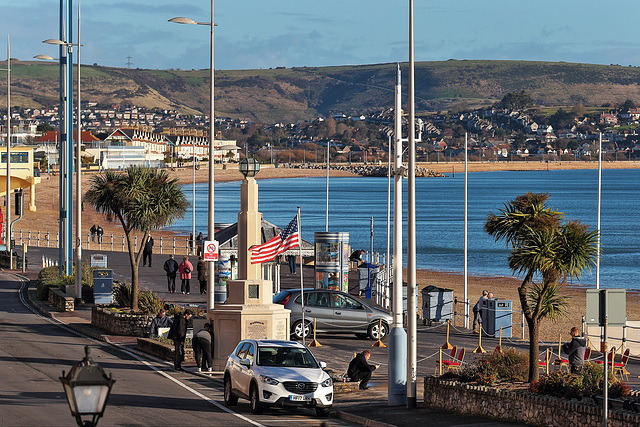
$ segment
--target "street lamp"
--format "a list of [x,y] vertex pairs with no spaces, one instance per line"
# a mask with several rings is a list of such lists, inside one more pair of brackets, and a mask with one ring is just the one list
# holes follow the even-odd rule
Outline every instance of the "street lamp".
[[[64,371],[59,379],[62,383],[69,406],[72,414],[75,418],[78,426],[83,427],[96,426],[99,420],[103,415],[112,386],[116,382],[112,378],[111,374],[108,376],[102,367],[92,361],[89,355],[89,346],[85,346],[85,356],[82,361],[74,365],[66,376]],[[90,417],[92,418],[83,420],[82,417]]]
[[246,158],[242,160],[239,164],[239,170],[245,178],[250,177],[255,177],[260,169],[260,164],[256,159],[252,157],[253,158]]
[[[209,165],[208,188],[208,240],[215,240],[214,203],[215,167],[215,159],[214,140],[215,136],[214,129],[215,125],[214,92],[214,28],[216,25],[214,22],[214,0],[211,0],[211,17],[210,22],[198,22],[186,17],[176,17],[168,20],[170,22],[182,24],[203,25],[210,27],[210,115],[209,148]],[[212,261],[207,261],[208,270],[207,299],[207,309],[214,309],[214,294],[213,290],[214,272],[214,265]]]

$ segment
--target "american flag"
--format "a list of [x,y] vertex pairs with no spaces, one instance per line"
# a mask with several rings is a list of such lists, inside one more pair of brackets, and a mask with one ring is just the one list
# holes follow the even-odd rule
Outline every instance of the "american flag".
[[283,231],[262,245],[255,245],[249,248],[251,255],[251,264],[257,264],[273,260],[278,255],[288,250],[299,246],[299,236],[297,219],[297,215]]

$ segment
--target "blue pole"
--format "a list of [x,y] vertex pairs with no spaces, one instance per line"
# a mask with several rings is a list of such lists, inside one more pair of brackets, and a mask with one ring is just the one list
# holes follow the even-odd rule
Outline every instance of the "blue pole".
[[[73,257],[73,215],[73,183],[74,161],[73,126],[73,62],[72,47],[67,45],[66,90],[66,95],[67,100],[66,109],[66,117],[65,126],[67,130],[66,165],[65,206],[66,218],[64,243],[65,251],[65,268],[67,276],[72,275]],[[73,43],[72,29],[73,15],[72,0],[67,0],[66,5],[67,19],[65,43]]]
[[[65,98],[66,94],[64,89],[65,83],[65,69],[66,59],[65,55],[66,51],[65,46],[59,44],[59,93],[60,97],[59,114],[59,130],[58,155],[59,177],[59,240],[58,244],[59,254],[59,275],[65,274],[64,265],[65,256],[64,247],[62,243],[64,234],[64,197],[63,160],[64,147],[66,143],[66,121]],[[64,40],[65,33],[64,18],[64,0],[60,0],[59,21],[59,39]]]

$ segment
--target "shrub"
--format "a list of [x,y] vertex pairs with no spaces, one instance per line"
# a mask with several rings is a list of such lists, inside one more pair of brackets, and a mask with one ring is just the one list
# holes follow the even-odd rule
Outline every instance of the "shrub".
[[[66,290],[66,286],[75,284],[75,272],[70,276],[60,276],[58,266],[52,266],[41,269],[38,275],[36,293],[36,297],[40,300],[48,300],[49,287],[53,287],[64,291]],[[83,262],[82,265],[82,273],[81,277],[83,292],[83,299],[87,302],[93,301],[93,288],[92,268]]]
[[525,381],[528,374],[528,355],[519,351],[514,348],[505,348],[500,352],[488,353],[483,355],[472,363],[466,366],[462,371],[460,375],[460,381],[467,382],[475,382],[481,385],[490,385],[499,380],[504,381]]
[[130,307],[132,299],[132,292],[131,285],[129,285],[125,282],[115,282],[113,288],[114,301],[117,306],[122,307]]
[[[563,372],[554,372],[548,375],[540,377],[539,380],[531,384],[530,389],[534,393],[566,398],[579,398],[589,396],[593,394],[603,395],[604,370],[603,367],[594,363],[586,362],[579,373],[575,374],[571,374]],[[609,393],[609,398],[617,398],[630,395],[630,388],[625,384],[621,382],[613,375],[608,375]]]
[[139,309],[144,313],[157,313],[163,308],[165,304],[165,300],[159,298],[155,292],[150,290],[140,292],[139,297]]

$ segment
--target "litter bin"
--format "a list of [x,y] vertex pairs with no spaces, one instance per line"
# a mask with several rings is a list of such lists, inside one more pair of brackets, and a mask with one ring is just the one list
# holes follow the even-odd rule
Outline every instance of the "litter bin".
[[102,254],[95,254],[91,256],[90,262],[90,266],[92,267],[96,267],[107,268],[107,256]]
[[358,267],[359,281],[359,295],[365,294],[366,298],[372,298],[372,287],[375,282],[378,273],[380,269],[379,266],[366,262],[364,262]]
[[486,310],[482,313],[483,329],[488,336],[499,337],[501,327],[502,329],[502,337],[512,337],[512,301],[510,300],[493,298],[486,300]]
[[94,295],[94,304],[111,304],[113,301],[113,270],[109,269],[93,269]]
[[440,321],[452,320],[453,314],[453,290],[432,286],[428,286],[421,290],[422,298],[422,313],[425,324],[433,321],[442,322]]

